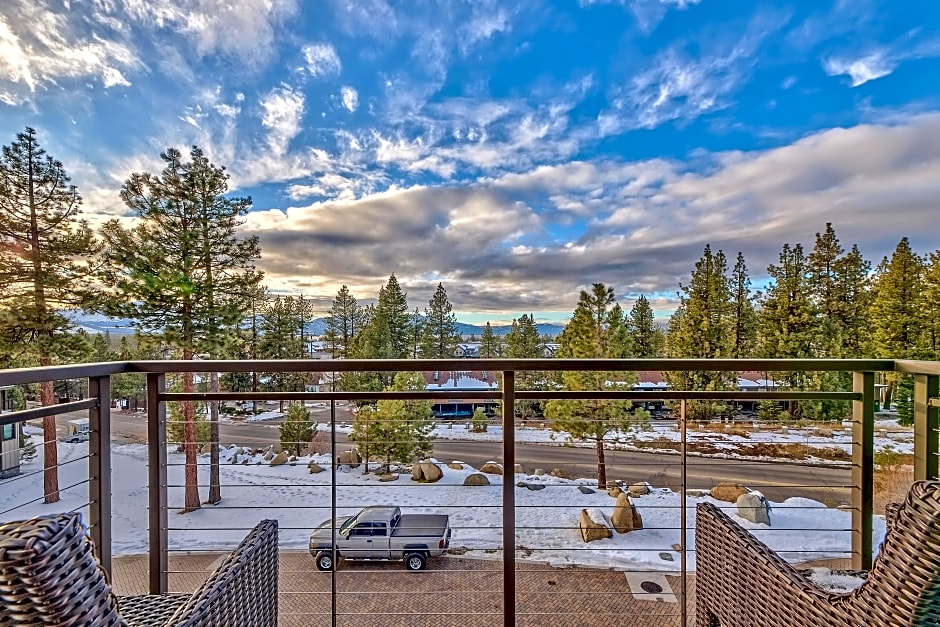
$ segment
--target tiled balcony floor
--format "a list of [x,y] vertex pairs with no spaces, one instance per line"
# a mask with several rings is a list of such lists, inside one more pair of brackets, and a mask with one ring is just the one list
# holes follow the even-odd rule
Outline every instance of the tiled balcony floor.
[[[401,563],[342,563],[336,575],[337,627],[419,627],[423,626],[502,627],[502,563],[498,561],[448,557],[430,562],[427,571],[417,573],[405,572]],[[579,568],[557,569],[542,564],[519,561],[516,574],[516,624],[521,627],[608,627],[613,624],[628,624],[634,627],[671,627],[680,625],[680,604],[635,599],[622,572]],[[281,551],[279,567],[279,626],[331,627],[331,574],[317,571],[312,557],[304,551]],[[170,591],[193,591],[219,562],[219,554],[170,555]],[[119,595],[147,593],[147,556],[132,556],[113,559],[114,587]],[[680,577],[667,577],[678,597],[681,589]],[[694,577],[688,577],[688,594],[693,597]],[[694,623],[693,604],[689,602],[689,624]]]

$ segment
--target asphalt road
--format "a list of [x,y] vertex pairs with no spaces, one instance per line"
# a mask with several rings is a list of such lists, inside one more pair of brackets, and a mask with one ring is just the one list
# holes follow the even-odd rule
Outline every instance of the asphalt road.
[[[760,491],[772,501],[779,502],[791,496],[800,496],[834,505],[850,503],[851,469],[835,468],[788,463],[734,460],[689,456],[686,461],[687,486],[692,489],[707,489],[722,481],[739,482]],[[646,480],[653,485],[678,489],[681,485],[681,457],[675,454],[607,450],[606,455],[607,480],[620,480],[630,483]],[[553,468],[563,468],[571,477],[596,477],[596,454],[593,448],[581,448],[515,442],[515,459],[528,473],[540,467],[550,472]],[[434,444],[434,456],[441,461],[459,460],[478,468],[487,461],[501,462],[503,458],[502,443],[494,442],[441,440]],[[278,423],[274,421],[250,422],[222,421],[220,425],[220,438],[223,443],[235,443],[241,446],[265,446],[279,441]],[[146,442],[146,417],[142,414],[130,414],[112,410],[111,417],[112,440],[116,442]],[[65,435],[67,420],[87,416],[87,411],[60,415],[57,420],[59,435]],[[315,407],[312,412],[312,419],[322,423],[330,421],[329,407]],[[339,423],[352,421],[348,408],[337,406],[337,419]],[[351,445],[344,434],[337,432],[337,447],[342,450]]]

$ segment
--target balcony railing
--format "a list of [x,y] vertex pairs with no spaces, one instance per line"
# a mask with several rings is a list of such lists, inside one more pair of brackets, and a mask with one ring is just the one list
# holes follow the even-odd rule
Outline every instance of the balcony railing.
[[[90,534],[105,570],[113,571],[112,542],[116,526],[112,497],[112,478],[124,469],[113,467],[111,376],[136,372],[146,376],[147,479],[147,533],[148,589],[137,592],[163,593],[172,590],[173,578],[186,573],[171,568],[172,556],[195,549],[184,544],[195,535],[224,535],[225,530],[247,530],[262,517],[289,517],[293,524],[281,524],[283,546],[301,549],[291,573],[282,569],[282,577],[320,577],[316,590],[281,587],[282,598],[294,596],[281,604],[282,624],[380,624],[379,617],[417,624],[415,611],[429,624],[466,624],[471,613],[479,624],[544,624],[545,613],[554,616],[552,624],[590,624],[585,615],[604,624],[621,615],[595,581],[578,568],[577,550],[556,546],[527,546],[520,516],[530,508],[547,509],[544,529],[555,528],[558,534],[574,533],[571,523],[555,522],[550,505],[533,505],[513,479],[524,428],[517,423],[513,409],[519,400],[664,400],[672,403],[677,414],[678,454],[647,456],[645,471],[629,465],[635,477],[663,472],[669,486],[681,495],[702,482],[701,474],[728,475],[732,470],[704,466],[706,459],[691,453],[685,409],[687,401],[851,401],[851,461],[828,487],[766,482],[765,489],[797,490],[824,487],[849,495],[851,544],[848,552],[853,570],[869,569],[873,554],[873,506],[876,373],[902,373],[914,375],[914,479],[930,479],[938,477],[940,363],[888,360],[670,360],[473,359],[415,360],[138,361],[102,363],[0,371],[0,387],[85,377],[88,382],[89,399],[1,415],[0,426],[87,409],[90,426],[87,460],[87,502],[68,501],[68,508],[86,511]],[[329,456],[335,460],[344,431],[336,414],[338,403],[368,399],[445,400],[453,396],[452,391],[380,392],[167,392],[167,377],[186,372],[321,372],[466,371],[468,367],[500,375],[499,391],[459,391],[462,399],[494,400],[502,410],[498,459],[506,473],[497,497],[436,506],[433,485],[396,484],[404,500],[453,513],[456,545],[476,556],[504,558],[467,565],[461,558],[435,572],[441,586],[414,585],[402,574],[353,568],[313,574],[313,559],[303,555],[305,537],[319,521],[356,509],[377,481],[339,482],[334,462],[328,482],[309,486],[305,503],[280,503],[277,493],[296,487],[295,482],[260,481],[271,493],[267,512],[251,512],[238,501],[243,484],[223,482],[224,502],[199,513],[177,517],[182,486],[175,478],[182,463],[167,441],[167,401],[321,401],[329,407]],[[853,372],[852,390],[800,391],[589,390],[583,391],[517,389],[517,373],[568,371]],[[678,554],[679,565],[666,571],[678,579],[676,607],[656,610],[666,624],[686,624],[691,602],[688,533],[692,512],[681,497],[673,528],[662,528],[662,537],[678,532],[678,545],[640,547],[639,552]],[[0,500],[0,520],[17,519],[44,496],[35,494]],[[498,510],[499,542],[495,545],[473,531],[481,510]],[[552,548],[571,569],[529,566],[527,555]],[[356,600],[383,596],[381,615],[357,609]],[[0,496],[16,490],[9,487],[25,475],[0,482]],[[609,549],[611,569],[621,570],[618,549]],[[611,476],[628,467],[612,457]],[[604,442],[610,456],[621,441]],[[79,484],[59,486],[73,495]],[[478,543],[461,546],[462,535]],[[585,463],[593,464],[592,452],[585,451]],[[43,473],[40,466],[24,475]],[[59,466],[81,462],[70,458]],[[209,463],[200,457],[200,471]],[[373,578],[386,577],[390,586]],[[62,505],[44,506],[54,512]]]

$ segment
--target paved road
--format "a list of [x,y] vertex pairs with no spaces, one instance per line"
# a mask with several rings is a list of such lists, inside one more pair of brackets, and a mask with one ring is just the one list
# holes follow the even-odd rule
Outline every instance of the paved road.
[[[772,501],[779,502],[791,496],[801,496],[834,505],[850,503],[850,469],[821,467],[798,464],[716,459],[690,456],[687,462],[687,486],[693,489],[707,489],[722,481],[739,482],[760,491]],[[648,453],[629,451],[606,451],[607,480],[646,481],[657,486],[678,488],[681,484],[681,458],[676,454]],[[516,460],[528,473],[539,467],[551,472],[552,468],[564,468],[571,476],[596,477],[596,455],[593,449],[543,445],[517,442],[515,446]],[[434,443],[434,456],[442,461],[459,460],[478,468],[487,461],[502,461],[502,444],[497,442],[463,441],[446,440]],[[277,422],[238,422],[222,421],[220,425],[220,438],[223,443],[236,443],[242,446],[265,446],[279,441]],[[146,442],[146,419],[144,415],[112,411],[112,439],[117,442]],[[86,411],[58,416],[59,434],[65,435],[67,420],[85,416]],[[322,423],[330,421],[329,407],[315,407],[311,418]],[[337,406],[338,423],[351,421],[351,415],[346,407]],[[337,448],[344,449],[351,444],[344,434],[337,433]]]

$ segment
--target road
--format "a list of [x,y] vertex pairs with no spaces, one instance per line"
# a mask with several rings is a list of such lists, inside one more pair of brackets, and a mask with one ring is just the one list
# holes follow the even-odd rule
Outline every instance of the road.
[[[689,456],[687,460],[687,486],[691,489],[707,489],[722,481],[740,482],[761,492],[772,501],[779,502],[791,496],[801,496],[832,505],[848,504],[850,500],[851,469],[812,466],[800,464],[734,460]],[[681,484],[681,457],[673,454],[607,450],[606,455],[607,480],[621,480],[629,483],[646,481],[653,485],[678,489]],[[594,449],[515,442],[515,460],[529,473],[540,467],[550,472],[553,468],[563,468],[571,477],[596,477],[596,455]],[[478,468],[488,461],[502,461],[502,443],[495,442],[441,440],[434,443],[434,456],[441,461],[459,460]],[[250,422],[221,421],[220,438],[223,443],[235,443],[241,446],[265,446],[279,441],[278,423],[274,421]],[[111,414],[112,440],[119,443],[146,442],[146,416],[141,414],[129,414],[113,410]],[[67,420],[88,416],[86,411],[58,416],[59,435],[65,435]],[[329,407],[314,407],[311,419],[320,422],[330,422]],[[340,405],[337,409],[337,423],[351,422],[351,413]],[[336,433],[337,449],[343,450],[352,445],[343,433]]]

